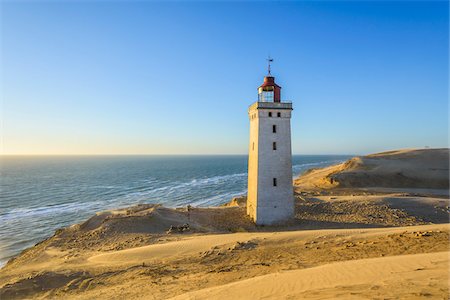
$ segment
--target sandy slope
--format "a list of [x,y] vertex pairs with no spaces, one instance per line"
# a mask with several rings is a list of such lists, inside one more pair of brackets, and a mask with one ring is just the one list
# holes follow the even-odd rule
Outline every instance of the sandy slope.
[[[448,290],[445,284],[447,277],[440,262],[438,270],[431,268],[431,261],[441,260],[441,254],[410,258],[410,267],[402,255],[422,253],[438,253],[449,250],[448,242],[450,225],[446,224],[428,225],[390,228],[340,229],[242,233],[193,236],[181,236],[177,239],[164,243],[104,253],[93,251],[82,251],[75,257],[67,257],[67,252],[52,248],[46,249],[40,258],[25,265],[11,265],[0,273],[0,282],[10,283],[3,286],[0,295],[2,299],[21,299],[25,297],[79,299],[139,298],[162,299],[180,295],[213,299],[230,299],[226,295],[229,286],[236,290],[236,296],[248,298],[244,292],[247,287],[265,287],[252,292],[249,296],[273,296],[281,293],[281,297],[306,293],[324,293],[331,297],[355,293],[367,297],[390,290],[396,290],[409,298],[424,292],[438,299]],[[424,268],[429,279],[425,280],[421,272],[411,273],[414,268]],[[372,262],[364,258],[392,258],[386,261]],[[320,285],[325,288],[316,290]],[[351,284],[356,277],[356,284]],[[389,276],[397,279],[391,281]],[[212,298],[207,295],[217,295]],[[188,294],[194,291],[199,293]]]
[[[295,231],[273,232],[221,234],[219,235],[207,235],[192,237],[186,237],[179,240],[163,244],[151,245],[118,251],[110,253],[104,253],[92,256],[87,259],[87,264],[92,265],[131,265],[156,261],[169,258],[178,257],[185,257],[208,251],[213,247],[229,249],[238,243],[246,243],[251,240],[256,246],[258,240],[266,243],[285,244],[295,241],[316,239],[319,237],[338,235],[350,239],[372,238],[382,236],[396,234],[401,234],[405,232],[405,227],[398,228],[368,229],[352,229]],[[415,226],[407,227],[406,232],[427,231],[445,231],[450,229],[450,225],[441,225]]]
[[[437,223],[448,223],[450,203],[448,196],[448,149],[394,151],[352,159],[343,164],[309,172],[295,180],[296,196],[296,217],[283,227],[256,227],[245,214],[245,197],[236,198],[225,207],[171,209],[152,204],[98,213],[87,221],[58,231],[52,237],[24,251],[0,270],[0,299],[44,298],[71,299],[164,299],[174,297],[181,299],[282,299],[303,298],[380,299],[389,298],[412,299],[426,297],[430,299],[448,299],[448,261],[450,225]],[[167,231],[187,223],[188,229]]]
[[104,253],[90,257],[87,262],[98,265],[130,265],[142,263],[150,263],[158,259],[158,260],[168,258],[187,256],[210,250],[212,246],[219,245],[230,244],[255,238],[261,238],[271,234],[265,234],[257,235],[249,233],[239,233],[235,234],[213,235],[186,237],[181,240],[163,244],[151,245],[118,251],[111,253]]
[[[223,234],[217,235],[207,235],[191,237],[185,237],[180,240],[162,244],[151,245],[107,253],[90,256],[87,260],[87,265],[105,266],[120,265],[133,265],[143,263],[151,263],[156,260],[193,255],[210,250],[212,247],[225,248],[229,248],[239,243],[245,243],[249,241],[263,241],[266,243],[280,244],[287,243],[304,239],[310,240],[325,236],[336,235],[344,236],[349,239],[356,238],[362,238],[383,236],[393,234],[400,234],[405,232],[405,227],[397,228],[369,229],[353,229],[294,231],[274,232],[246,233]],[[450,225],[430,225],[428,226],[414,226],[408,227],[406,231],[412,232],[421,231],[444,231],[450,229]]]
[[448,295],[448,274],[449,252],[431,253],[367,259],[333,263],[308,269],[279,272],[202,290],[180,295],[171,299],[293,299],[328,299],[343,298],[348,299],[373,298],[400,298],[409,299],[431,297],[445,299]]
[[303,190],[314,189],[359,188],[381,187],[388,188],[411,188],[444,189],[448,190],[449,186],[449,149],[423,149],[421,150],[404,150],[384,152],[360,157],[353,158],[344,163],[320,169],[315,169],[311,170],[296,180],[295,185]]

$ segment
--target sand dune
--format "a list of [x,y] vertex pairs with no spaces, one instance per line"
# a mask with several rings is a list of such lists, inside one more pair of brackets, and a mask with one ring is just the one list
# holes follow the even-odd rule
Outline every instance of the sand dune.
[[321,169],[312,170],[295,180],[296,217],[284,226],[270,227],[256,227],[246,215],[245,197],[239,197],[222,207],[198,208],[167,208],[160,205],[148,204],[98,213],[88,220],[57,231],[52,237],[24,251],[0,270],[0,299],[44,298],[57,299],[168,299],[287,299],[300,298],[323,299],[361,299],[392,298],[413,299],[426,297],[430,299],[448,299],[449,214],[450,202],[448,198],[448,149],[390,151],[352,159],[345,163]]
[[309,171],[302,176],[295,180],[295,185],[301,189],[325,189],[348,188],[368,188],[373,187],[396,188],[406,188],[449,189],[449,149],[423,149],[421,150],[405,150],[384,152],[360,157],[353,158],[344,163],[320,169],[313,169]]
[[[447,280],[441,252],[449,251],[448,241],[450,225],[446,224],[385,228],[309,230],[305,231],[261,232],[193,236],[182,236],[165,243],[103,253],[95,251],[77,251],[77,256],[70,256],[70,252],[47,247],[40,258],[25,265],[14,263],[0,273],[0,280],[6,284],[0,289],[1,299],[20,299],[28,297],[61,298],[69,299],[146,298],[162,299],[177,296],[188,298],[230,299],[226,293],[232,288],[229,295],[247,299],[257,297],[287,298],[310,293],[330,297],[350,295],[369,297],[393,290],[410,298],[423,292],[438,297],[448,290],[444,284]],[[403,258],[404,254],[433,253],[428,256],[414,256]],[[365,260],[365,258],[382,258],[380,261]],[[431,268],[434,261],[438,262],[437,269]],[[412,272],[420,268],[420,272]]]
[[[396,234],[404,232],[405,228],[401,227],[399,228],[377,229],[317,230],[301,231],[270,232],[225,234],[181,237],[183,239],[161,244],[151,245],[118,251],[110,253],[104,253],[92,256],[87,259],[88,263],[100,265],[131,265],[148,262],[150,263],[156,259],[164,259],[172,257],[180,257],[192,255],[210,250],[212,247],[229,248],[238,243],[245,243],[251,240],[258,241],[264,241],[274,243],[287,243],[302,239],[313,239],[320,236],[337,234],[350,237],[356,235],[360,238],[382,236],[388,234]],[[435,225],[427,227],[417,226],[410,226],[407,231],[419,231],[425,228],[429,231],[444,231],[450,228],[448,225]]]
[[432,253],[387,257],[340,262],[307,269],[281,272],[257,277],[228,284],[180,295],[171,299],[301,299],[328,299],[343,298],[348,299],[373,298],[402,298],[409,299],[427,297],[445,299],[448,295],[448,274],[449,252]]
[[105,253],[93,256],[88,259],[89,263],[109,265],[118,264],[126,265],[144,263],[150,263],[156,259],[161,259],[173,257],[179,257],[191,255],[210,250],[211,245],[222,245],[235,243],[239,241],[244,241],[253,238],[255,234],[247,233],[242,233],[240,234],[212,235],[186,237],[179,241],[134,248],[110,253]]

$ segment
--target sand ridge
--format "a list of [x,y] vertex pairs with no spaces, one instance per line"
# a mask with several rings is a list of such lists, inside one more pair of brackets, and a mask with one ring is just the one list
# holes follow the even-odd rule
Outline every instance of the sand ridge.
[[[306,269],[278,272],[211,288],[201,290],[176,296],[171,299],[266,299],[319,299],[339,297],[349,299],[362,297],[367,298],[388,297],[406,297],[410,299],[431,296],[444,299],[449,295],[445,287],[448,280],[447,271],[450,252],[438,252],[430,253],[366,259],[339,262]],[[392,291],[389,287],[394,284],[402,287],[403,290]]]
[[307,190],[348,188],[369,188],[373,187],[396,188],[411,188],[415,189],[420,188],[449,190],[449,149],[420,149],[418,150],[400,150],[384,152],[360,157],[355,157],[343,163],[325,168],[317,169],[311,169],[302,176],[295,180],[295,185],[298,189]]
[[[92,256],[87,259],[89,263],[109,265],[118,264],[132,264],[171,257],[179,257],[191,255],[201,252],[208,251],[211,247],[224,248],[228,248],[232,245],[238,243],[244,243],[251,240],[256,241],[262,241],[276,243],[287,243],[304,239],[313,239],[318,237],[325,238],[328,236],[338,235],[342,237],[349,236],[347,237],[357,236],[361,238],[381,236],[392,234],[405,233],[405,227],[381,228],[353,229],[335,229],[299,231],[270,232],[250,233],[240,233],[213,235],[207,235],[183,238],[177,241],[161,244],[151,245],[118,251],[110,253],[104,253]],[[431,225],[426,227],[420,226],[414,226],[408,227],[406,231],[413,232],[422,230],[425,228],[429,231],[445,231],[450,229],[450,225],[446,224],[440,225]]]

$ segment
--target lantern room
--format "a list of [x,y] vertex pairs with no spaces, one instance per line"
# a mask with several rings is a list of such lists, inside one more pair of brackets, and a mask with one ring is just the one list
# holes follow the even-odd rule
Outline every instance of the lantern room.
[[273,76],[266,76],[265,75],[263,84],[258,88],[258,102],[280,102],[280,95],[281,87],[276,84]]

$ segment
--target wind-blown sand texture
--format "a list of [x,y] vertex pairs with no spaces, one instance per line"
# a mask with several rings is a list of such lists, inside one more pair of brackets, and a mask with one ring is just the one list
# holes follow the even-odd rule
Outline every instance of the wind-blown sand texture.
[[[332,167],[308,172],[296,180],[296,218],[287,224],[279,227],[257,227],[245,216],[245,197],[238,197],[224,207],[171,209],[156,205],[142,205],[124,209],[99,213],[87,221],[56,232],[54,236],[26,250],[0,270],[0,299],[42,298],[93,299],[121,298],[126,299],[264,299],[362,299],[392,298],[405,299],[448,299],[449,233],[449,201],[440,182],[444,176],[441,170],[446,168],[448,181],[448,149],[430,150],[388,152],[360,158],[364,162],[376,157],[377,167],[366,168],[364,164],[354,168],[351,161]],[[420,191],[405,183],[413,181],[394,175],[398,170],[389,166],[394,156],[399,156],[402,173],[407,177],[414,175],[414,182],[422,182]],[[392,176],[390,185],[364,186],[356,178]],[[422,169],[440,169],[432,171],[435,181],[426,186],[428,173],[414,172],[415,163]],[[337,180],[331,186],[326,183],[331,173]],[[361,175],[376,171],[378,175]]]
[[351,188],[388,188],[393,189],[397,188],[420,189],[442,189],[448,191],[449,185],[449,149],[422,149],[420,150],[401,150],[384,152],[361,157],[355,157],[343,163],[320,169],[312,169],[295,181],[295,185],[302,190],[320,189]]

